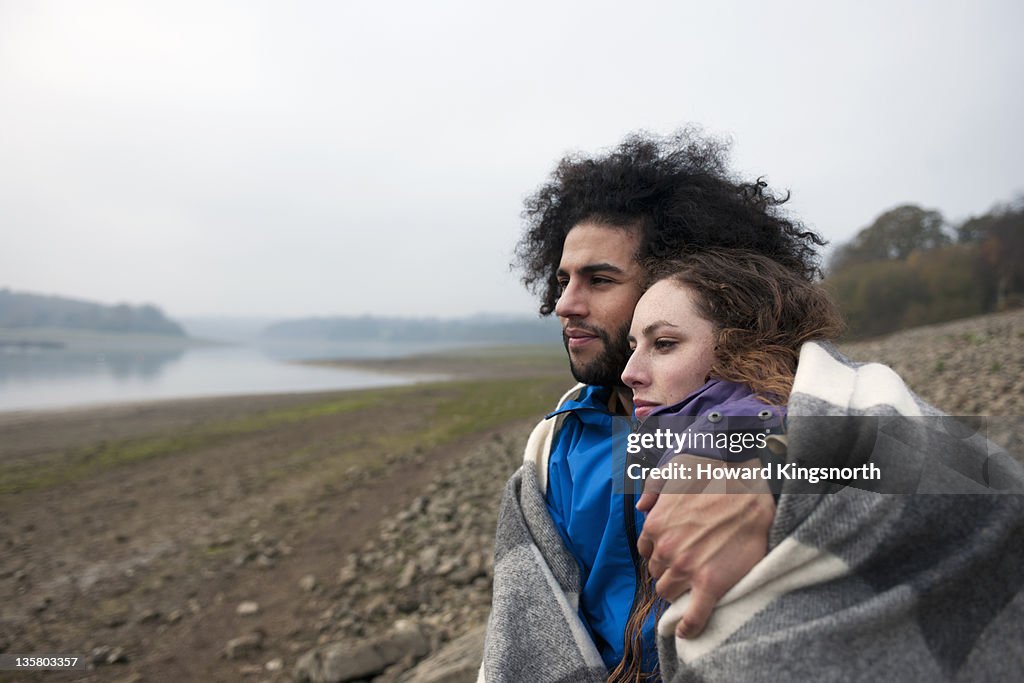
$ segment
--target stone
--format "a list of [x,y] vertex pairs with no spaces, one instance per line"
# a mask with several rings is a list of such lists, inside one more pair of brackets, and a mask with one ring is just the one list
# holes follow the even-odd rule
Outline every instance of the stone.
[[249,549],[234,558],[234,564],[240,567],[254,560],[258,557],[259,553],[253,549]]
[[479,625],[452,641],[423,661],[413,669],[404,673],[397,679],[398,683],[475,683],[482,659],[485,625]]
[[462,586],[469,584],[475,579],[477,574],[470,567],[464,566],[451,572],[448,579],[453,585]]
[[342,585],[347,585],[353,582],[357,577],[357,567],[354,565],[346,565],[339,570],[338,577],[338,583]]
[[299,586],[303,591],[311,592],[317,588],[318,584],[315,576],[311,574],[307,574],[300,579]]
[[452,573],[455,570],[459,563],[459,559],[455,557],[447,557],[435,568],[435,574],[441,576],[445,576]]
[[161,613],[157,610],[151,609],[145,611],[138,616],[137,621],[140,624],[144,624],[156,622],[160,619]]
[[439,554],[439,550],[437,546],[428,546],[419,553],[418,562],[420,567],[425,571],[429,571],[434,568],[438,560]]
[[128,619],[126,615],[122,613],[117,613],[108,617],[105,623],[108,628],[115,629],[127,623]]
[[400,619],[386,635],[353,643],[345,642],[329,643],[308,652],[299,659],[295,668],[295,679],[300,683],[342,683],[371,677],[377,675],[407,657],[414,661],[426,655],[430,647],[429,639],[418,625],[410,621]]
[[241,616],[248,616],[257,614],[260,610],[260,605],[254,601],[244,601],[237,606],[236,613]]
[[406,565],[399,577],[396,587],[401,590],[409,587],[415,578],[417,573],[417,566],[415,561],[410,560]]
[[227,658],[232,660],[244,658],[262,649],[263,642],[265,635],[262,630],[257,630],[250,633],[234,638],[228,642],[223,651],[223,655]]
[[408,592],[402,593],[396,596],[394,604],[396,609],[400,612],[407,614],[415,612],[420,608],[424,601],[421,597],[421,593],[417,592]]

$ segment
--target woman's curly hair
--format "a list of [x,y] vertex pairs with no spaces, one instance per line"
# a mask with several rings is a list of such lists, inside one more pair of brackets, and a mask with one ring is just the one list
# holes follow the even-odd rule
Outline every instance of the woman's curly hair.
[[638,260],[672,258],[692,248],[726,247],[746,248],[763,253],[809,280],[820,274],[815,249],[825,243],[819,236],[784,216],[779,208],[790,196],[773,194],[762,179],[746,183],[731,178],[726,168],[728,145],[712,138],[702,137],[698,130],[689,127],[665,138],[642,132],[631,135],[607,155],[590,158],[573,154],[562,159],[548,182],[526,199],[523,217],[528,226],[515,251],[515,264],[523,271],[523,283],[541,298],[540,314],[552,313],[560,291],[556,276],[566,234],[583,220],[619,227],[639,227],[641,231]]
[[837,339],[844,329],[843,316],[823,285],[811,282],[765,255],[746,249],[692,250],[676,259],[648,263],[646,287],[664,278],[693,290],[697,313],[711,323],[715,330],[715,360],[710,371],[711,376],[746,385],[763,401],[781,406],[788,401],[801,347],[805,342]]

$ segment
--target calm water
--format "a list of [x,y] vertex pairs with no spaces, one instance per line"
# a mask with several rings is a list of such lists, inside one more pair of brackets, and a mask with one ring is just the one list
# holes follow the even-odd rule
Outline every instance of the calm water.
[[443,347],[399,345],[280,344],[266,347],[224,346],[177,349],[56,349],[0,351],[0,411],[40,409],[158,399],[227,395],[300,392],[375,387],[405,384],[424,378],[344,369],[300,365],[288,361],[318,358],[350,358],[395,357],[438,349]]

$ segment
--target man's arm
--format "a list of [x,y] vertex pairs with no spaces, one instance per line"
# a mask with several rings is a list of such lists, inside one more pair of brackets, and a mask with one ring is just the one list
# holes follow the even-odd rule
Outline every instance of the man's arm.
[[[677,636],[687,638],[697,637],[703,631],[718,600],[746,575],[767,553],[769,532],[775,516],[775,499],[765,486],[762,491],[746,493],[691,492],[679,493],[648,485],[636,508],[649,514],[637,543],[640,554],[648,560],[650,574],[657,580],[656,592],[670,602],[690,590],[691,598],[686,612],[677,626]],[[750,466],[758,466],[760,461],[751,461]]]

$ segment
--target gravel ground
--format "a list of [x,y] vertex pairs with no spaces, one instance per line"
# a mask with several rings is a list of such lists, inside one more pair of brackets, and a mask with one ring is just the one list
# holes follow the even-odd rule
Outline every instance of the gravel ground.
[[841,350],[856,360],[881,362],[893,368],[919,396],[950,415],[1024,416],[1024,309],[984,316],[917,328],[874,340],[840,345]]

